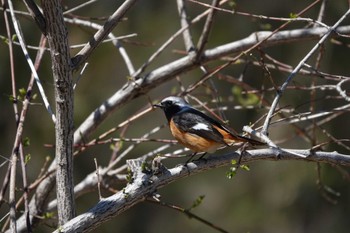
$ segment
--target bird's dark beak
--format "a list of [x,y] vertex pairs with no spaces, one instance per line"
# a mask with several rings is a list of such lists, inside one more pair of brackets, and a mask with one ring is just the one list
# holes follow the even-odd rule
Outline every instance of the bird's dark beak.
[[163,105],[159,104],[154,104],[153,107],[162,108],[163,108]]

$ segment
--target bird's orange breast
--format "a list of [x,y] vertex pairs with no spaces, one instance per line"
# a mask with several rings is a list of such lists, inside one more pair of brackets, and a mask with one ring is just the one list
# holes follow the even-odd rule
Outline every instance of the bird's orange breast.
[[224,144],[216,142],[212,140],[201,137],[198,135],[187,133],[177,128],[174,122],[170,120],[170,124],[169,124],[172,135],[178,140],[178,142],[195,152],[207,152],[211,153],[215,152],[218,148],[224,145]]

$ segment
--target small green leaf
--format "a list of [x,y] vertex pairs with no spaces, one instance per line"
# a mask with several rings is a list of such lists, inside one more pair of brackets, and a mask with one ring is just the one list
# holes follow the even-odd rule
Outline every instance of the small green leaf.
[[250,169],[248,165],[240,165],[240,168],[246,171],[250,171]]
[[110,147],[110,150],[114,151],[115,148],[115,144],[110,144],[109,149]]
[[31,157],[31,154],[27,154],[25,157],[25,164],[26,164],[30,161]]
[[27,92],[25,88],[20,88],[19,90],[19,94],[23,96],[25,96]]
[[16,41],[17,39],[17,34],[13,34],[12,39],[12,41]]
[[170,91],[171,95],[175,95],[178,91],[178,90],[177,86],[173,86],[175,87],[172,87]]
[[232,89],[233,96],[236,98],[239,103],[240,104],[244,106],[255,105],[259,103],[259,98],[257,95],[250,93],[246,94],[242,94],[242,88],[238,86],[234,86]]
[[199,206],[203,201],[205,197],[205,195],[200,195],[200,196],[195,199],[197,200],[195,200],[190,208],[190,210],[195,208]]
[[146,174],[151,172],[152,171],[149,165],[145,160],[141,165],[141,170],[143,173],[147,173]]
[[228,2],[228,5],[234,10],[235,9],[237,4],[236,3],[234,0],[232,0]]
[[43,216],[44,218],[45,219],[52,219],[55,215],[55,213],[53,212],[46,212],[46,214],[45,212]]
[[261,24],[259,25],[261,30],[271,30],[272,26],[271,24],[267,23],[265,24]]
[[130,168],[127,168],[127,172],[126,179],[128,183],[132,183],[133,181],[133,176],[132,172]]
[[237,161],[235,160],[231,160],[231,164],[234,165],[238,164],[237,163]]
[[9,99],[12,103],[14,103],[18,100],[12,95],[11,96],[10,94]]
[[23,140],[23,146],[27,147],[28,146],[30,145],[30,141],[29,137],[25,137]]
[[298,17],[299,16],[295,13],[290,13],[289,16],[290,18],[294,19]]
[[237,173],[237,171],[236,167],[231,167],[229,171],[227,173],[226,171],[226,176],[228,179],[232,179]]

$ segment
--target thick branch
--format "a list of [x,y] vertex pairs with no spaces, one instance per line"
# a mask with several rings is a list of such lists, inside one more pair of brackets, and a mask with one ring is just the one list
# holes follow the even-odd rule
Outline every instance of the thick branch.
[[52,62],[52,66],[55,89],[56,113],[56,161],[58,166],[56,170],[58,210],[59,224],[62,225],[75,216],[75,205],[73,189],[73,139],[73,83],[70,59],[67,31],[65,26],[61,4],[61,1],[57,0],[53,1],[42,1],[43,10],[47,23],[47,36],[50,48]]
[[[67,223],[55,232],[63,232],[67,233],[72,232],[87,232],[93,230],[101,224],[107,221],[142,201],[146,198],[153,195],[158,189],[182,178],[186,177],[215,168],[225,166],[230,166],[232,160],[239,160],[240,153],[233,152],[222,156],[211,156],[205,161],[201,160],[195,162],[169,169],[166,169],[163,165],[159,165],[154,171],[143,173],[141,166],[142,161],[136,160],[129,161],[129,165],[134,173],[133,182],[129,184],[121,191],[114,195],[102,200],[87,212],[78,216]],[[242,162],[245,163],[261,160],[301,160],[317,162],[324,162],[333,164],[350,166],[350,156],[334,152],[312,152],[309,150],[296,150],[288,149],[292,153],[307,155],[305,159],[286,152],[287,149],[281,150],[273,149],[261,149],[257,150],[248,150],[243,153]]]

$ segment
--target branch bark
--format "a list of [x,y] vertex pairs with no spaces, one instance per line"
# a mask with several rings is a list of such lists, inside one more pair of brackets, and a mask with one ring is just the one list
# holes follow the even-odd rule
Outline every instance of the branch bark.
[[59,225],[63,225],[67,221],[75,216],[75,204],[73,188],[74,188],[73,179],[73,106],[73,85],[71,65],[71,57],[70,59],[67,31],[64,21],[62,8],[60,0],[42,1],[42,5],[47,24],[47,36],[50,48],[52,62],[52,66],[55,89],[56,113],[56,161],[57,165],[56,174],[56,180],[58,207],[58,211]]
[[[167,185],[180,179],[212,169],[224,166],[230,166],[232,160],[239,160],[241,154],[236,152],[232,152],[226,155],[218,156],[212,155],[205,160],[201,160],[168,169],[162,165],[159,161],[153,161],[152,171],[143,171],[141,166],[143,159],[129,160],[128,164],[133,174],[133,180],[121,191],[107,198],[103,199],[92,208],[86,212],[80,215],[68,222],[59,229],[54,232],[56,233],[63,232],[67,233],[88,232],[96,228],[101,224],[127,210],[136,204],[143,201],[148,197],[152,196],[158,189]],[[241,163],[248,163],[261,160],[300,160],[318,162],[323,162],[340,165],[350,166],[350,156],[334,152],[320,152],[322,151],[313,152],[309,150],[277,149],[270,148],[266,149],[250,150],[242,152]],[[302,158],[294,154],[302,154],[308,157]]]

